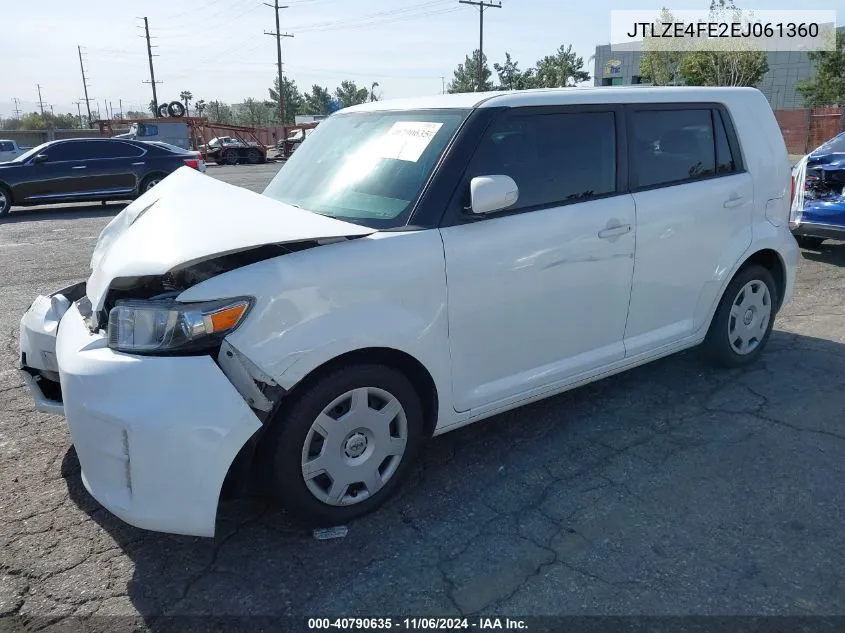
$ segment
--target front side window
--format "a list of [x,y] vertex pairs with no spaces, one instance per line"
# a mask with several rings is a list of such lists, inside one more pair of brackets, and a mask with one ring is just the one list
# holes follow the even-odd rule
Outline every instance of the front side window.
[[711,176],[716,173],[716,151],[711,109],[651,109],[632,112],[633,158],[632,169],[635,175],[635,187],[646,187],[675,183]]
[[616,149],[615,116],[614,112],[580,112],[552,114],[523,114],[517,113],[505,115],[488,128],[474,156],[468,172],[469,177],[489,175],[507,175],[514,179],[519,189],[519,200],[512,210],[552,205],[614,193],[616,189]]
[[13,151],[14,147],[12,143],[10,142],[6,142],[0,141],[0,151]]
[[329,117],[292,156],[264,191],[264,195],[288,204],[320,214],[380,229],[403,226],[447,145],[467,115],[465,110],[430,110],[426,111],[393,111],[340,114]]
[[87,153],[84,148],[85,142],[70,141],[66,141],[51,146],[41,153],[46,154],[50,162],[71,161],[85,159]]

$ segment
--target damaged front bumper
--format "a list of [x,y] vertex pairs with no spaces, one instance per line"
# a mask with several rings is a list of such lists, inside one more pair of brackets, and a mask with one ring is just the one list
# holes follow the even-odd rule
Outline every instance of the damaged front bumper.
[[197,536],[213,536],[219,499],[224,480],[237,455],[262,426],[258,416],[211,356],[139,356],[116,352],[108,347],[105,333],[91,333],[75,303],[64,304],[60,293],[38,298],[21,322],[21,365],[39,410],[64,414],[80,462],[84,486],[100,504],[127,523],[144,529]]

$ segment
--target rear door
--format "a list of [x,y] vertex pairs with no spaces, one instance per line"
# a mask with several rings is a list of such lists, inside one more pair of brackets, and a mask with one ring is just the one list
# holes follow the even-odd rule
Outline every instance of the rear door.
[[89,195],[96,196],[104,194],[127,194],[132,192],[136,189],[138,182],[136,173],[144,173],[147,150],[138,144],[119,140],[107,139],[91,139],[84,142],[86,149],[87,162],[86,189]]
[[726,108],[718,104],[690,104],[629,105],[628,112],[630,184],[636,206],[637,220],[637,242],[635,271],[625,338],[626,355],[630,357],[689,337],[702,327],[701,318],[718,293],[725,266],[730,267],[750,243],[754,193],[751,175],[745,171],[733,127]]

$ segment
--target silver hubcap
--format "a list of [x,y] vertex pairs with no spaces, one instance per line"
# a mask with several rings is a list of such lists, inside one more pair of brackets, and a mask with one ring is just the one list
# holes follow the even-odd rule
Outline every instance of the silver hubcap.
[[732,303],[729,319],[728,335],[731,347],[738,354],[742,355],[749,354],[757,348],[765,335],[770,321],[772,310],[770,293],[766,284],[759,280],[749,281],[739,292]]
[[155,186],[159,184],[161,181],[161,179],[156,178],[151,180],[150,180],[146,188],[147,191],[151,189]]
[[8,203],[7,199],[5,195],[1,190],[0,192],[0,211],[1,211],[5,210]]
[[302,449],[301,469],[304,480],[310,492],[320,501],[333,506],[352,505],[361,502],[377,493],[396,472],[405,452],[408,430],[406,414],[398,399],[388,392],[374,387],[361,387],[343,394],[328,405],[311,425]]

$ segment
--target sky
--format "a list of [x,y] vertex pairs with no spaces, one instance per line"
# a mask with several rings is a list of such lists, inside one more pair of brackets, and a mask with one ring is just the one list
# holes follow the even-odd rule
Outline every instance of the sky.
[[[38,110],[38,83],[43,101],[57,113],[76,112],[83,93],[77,46],[81,46],[93,109],[104,113],[107,100],[116,113],[122,100],[123,110],[145,110],[152,96],[147,57],[141,17],[148,17],[155,55],[154,61],[159,101],[178,99],[180,91],[190,90],[196,99],[238,103],[249,97],[266,99],[276,73],[276,39],[263,33],[275,29],[274,10],[259,0],[144,0],[137,2],[106,0],[0,0],[4,36],[0,40],[0,117],[12,116],[17,98],[22,112]],[[367,86],[376,81],[383,99],[439,94],[465,56],[478,47],[478,9],[452,0],[282,0],[281,30],[295,35],[283,39],[284,73],[303,90],[316,83],[332,90],[345,78]],[[503,60],[506,50],[525,69],[563,44],[571,44],[592,75],[593,63],[589,59],[597,45],[609,43],[611,9],[658,9],[668,3],[597,0],[575,3],[558,0],[501,0],[502,8],[485,10],[484,49],[490,63]],[[795,0],[768,0],[753,5],[741,0],[736,4],[743,9],[795,9]],[[706,9],[708,0],[676,0],[668,5],[669,9]],[[845,16],[841,0],[816,0],[814,9],[841,9],[836,22],[841,25]]]

